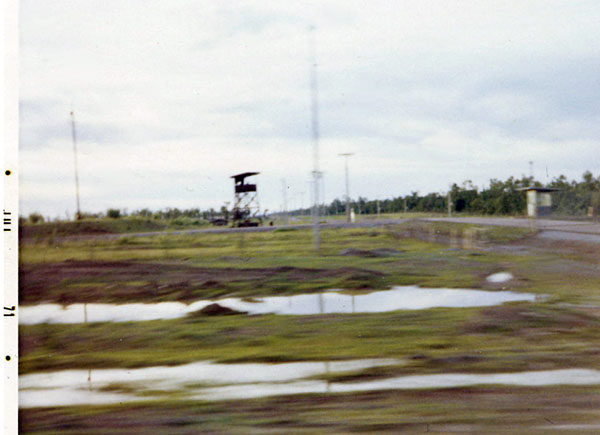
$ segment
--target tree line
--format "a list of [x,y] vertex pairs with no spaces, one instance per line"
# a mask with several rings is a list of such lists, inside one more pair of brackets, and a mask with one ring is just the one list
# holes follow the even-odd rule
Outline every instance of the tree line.
[[[488,187],[478,189],[469,179],[459,184],[453,183],[449,191],[452,212],[465,213],[491,215],[523,215],[526,211],[526,193],[518,189],[532,186],[537,187],[547,187],[560,189],[552,194],[552,211],[558,215],[585,215],[592,206],[597,212],[600,205],[600,176],[594,177],[590,171],[585,171],[581,181],[568,180],[563,174],[544,184],[531,177],[524,176],[520,178],[510,177],[506,180],[491,179]],[[350,201],[350,206],[356,213],[364,214],[391,213],[406,212],[448,212],[448,194],[436,192],[422,195],[415,191],[408,195],[374,201],[363,197]],[[345,214],[346,201],[339,198],[324,206],[324,212],[330,215]],[[292,215],[309,213],[310,209],[292,211]]]
[[[520,188],[532,186],[556,188],[560,190],[552,194],[552,209],[556,215],[585,215],[590,207],[594,208],[597,214],[600,210],[600,176],[596,177],[589,171],[585,171],[580,181],[568,180],[564,175],[554,178],[551,182],[544,184],[532,177],[510,178],[503,180],[492,179],[487,187],[479,189],[468,179],[460,184],[452,183],[450,190],[451,207],[453,212],[492,215],[523,215],[526,209],[526,195]],[[356,213],[363,214],[410,212],[448,212],[448,195],[437,192],[422,195],[415,191],[408,195],[379,200],[360,197],[349,202]],[[229,218],[231,211],[224,205],[217,210],[213,208],[202,210],[198,208],[185,209],[171,208],[155,211],[146,208],[133,211],[111,208],[104,213],[82,213],[82,219],[90,219],[134,217],[159,220],[208,221],[217,217]],[[346,205],[343,199],[336,198],[329,204],[321,204],[322,213],[329,215],[344,214]],[[31,213],[27,219],[22,218],[22,222],[41,223],[46,220],[40,213]],[[310,214],[310,208],[293,210],[289,214],[293,215]]]

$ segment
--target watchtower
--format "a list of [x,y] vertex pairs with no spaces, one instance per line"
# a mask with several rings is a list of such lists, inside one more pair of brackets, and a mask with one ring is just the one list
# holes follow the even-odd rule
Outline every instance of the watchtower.
[[233,216],[232,223],[234,227],[239,227],[258,226],[262,221],[258,216],[260,210],[258,201],[256,184],[246,183],[246,178],[259,174],[259,172],[246,172],[229,177],[234,179],[234,197]]

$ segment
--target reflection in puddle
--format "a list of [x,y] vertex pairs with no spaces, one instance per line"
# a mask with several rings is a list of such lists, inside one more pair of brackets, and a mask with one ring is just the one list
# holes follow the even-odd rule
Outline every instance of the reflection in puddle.
[[284,384],[270,383],[254,385],[234,385],[211,388],[199,393],[193,398],[207,400],[225,400],[254,398],[288,394],[319,393],[327,392],[336,393],[345,393],[367,391],[403,389],[438,389],[443,388],[466,387],[485,384],[494,385],[538,386],[559,385],[593,385],[600,384],[600,371],[584,369],[566,369],[534,372],[491,374],[445,374],[405,376],[374,381],[347,383],[328,383],[324,381],[301,381]]
[[464,289],[428,289],[415,286],[398,286],[388,290],[356,295],[344,294],[338,291],[310,294],[256,298],[250,301],[237,298],[229,298],[217,300],[201,300],[188,305],[177,302],[167,302],[147,304],[140,303],[116,305],[112,304],[75,304],[64,307],[57,304],[45,304],[21,307],[19,322],[23,324],[100,322],[111,321],[115,322],[152,320],[180,318],[192,312],[200,310],[208,305],[216,302],[222,306],[251,314],[263,314],[304,315],[334,313],[373,313],[400,310],[414,310],[438,307],[466,307],[489,306],[515,301],[534,301],[536,296],[532,294],[507,291],[488,291]]
[[405,376],[371,381],[347,383],[331,382],[309,378],[314,376],[361,370],[372,367],[401,364],[399,360],[379,359],[330,362],[309,362],[274,364],[217,364],[209,362],[202,362],[173,367],[157,367],[138,369],[117,369],[93,370],[89,381],[87,370],[73,370],[25,375],[20,378],[19,406],[23,408],[57,406],[104,404],[156,399],[170,393],[170,398],[214,401],[309,393],[343,393],[367,391],[401,389],[432,389],[475,386],[484,384],[495,385],[539,386],[556,385],[600,385],[600,371],[587,369],[572,369],[494,374],[442,374]]
[[[243,384],[250,388],[265,383],[269,385],[288,385],[287,383],[320,375],[363,370],[368,368],[402,364],[402,361],[391,359],[366,359],[360,360],[322,362],[302,362],[273,364],[255,363],[233,364],[219,364],[207,361],[177,366],[164,366],[134,369],[69,370],[47,373],[37,373],[19,376],[19,406],[24,407],[53,406],[64,406],[76,404],[94,404],[141,400],[148,397],[134,395],[157,391],[179,393],[191,396],[200,391],[239,384]],[[323,385],[323,392],[327,392],[327,382],[318,381]]]

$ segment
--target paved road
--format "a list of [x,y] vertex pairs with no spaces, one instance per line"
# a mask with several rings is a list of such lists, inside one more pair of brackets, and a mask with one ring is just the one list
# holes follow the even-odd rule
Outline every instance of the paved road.
[[544,219],[537,219],[532,222],[530,219],[523,218],[479,217],[457,217],[453,218],[443,217],[438,218],[426,218],[421,220],[434,221],[443,221],[450,222],[469,223],[481,225],[495,225],[502,226],[525,227],[533,225],[540,230],[551,230],[595,234],[600,235],[600,224],[587,221],[572,221]]
[[[477,217],[437,217],[435,218],[422,218],[417,220],[434,222],[439,221],[444,222],[467,223],[481,225],[522,227],[527,228],[534,225],[536,229],[541,230],[538,237],[557,240],[563,240],[596,243],[600,243],[600,224],[587,221],[573,221],[538,219],[533,222],[525,218]],[[92,238],[113,239],[125,236],[130,237],[140,237],[155,236],[164,234],[175,235],[206,233],[210,234],[219,233],[248,233],[272,231],[283,227],[271,226],[239,228],[220,227],[163,232],[145,232],[137,233],[78,236],[71,236],[67,239],[88,239]],[[348,223],[341,221],[329,222],[321,224],[321,228],[355,228],[376,227],[391,224],[400,224],[410,219],[365,219],[354,223]],[[291,229],[303,229],[310,228],[311,224],[297,224],[284,227]]]
[[531,220],[526,218],[472,217],[460,217],[452,218],[446,217],[444,218],[428,218],[422,219],[428,221],[439,221],[463,223],[468,223],[480,225],[489,225],[519,227],[528,228],[533,226],[536,230],[541,230],[537,237],[556,240],[574,241],[596,243],[600,243],[600,223],[596,223],[588,221],[568,221],[562,220],[540,219]]

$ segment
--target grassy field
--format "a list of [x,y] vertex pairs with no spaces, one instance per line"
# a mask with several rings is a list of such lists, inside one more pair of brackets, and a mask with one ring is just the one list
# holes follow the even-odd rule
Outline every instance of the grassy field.
[[[20,374],[74,368],[138,367],[179,364],[208,359],[223,362],[273,362],[397,357],[403,364],[329,376],[331,381],[358,380],[412,374],[457,372],[486,373],[565,368],[600,368],[598,305],[600,301],[600,257],[591,250],[542,245],[524,229],[437,223],[410,222],[401,226],[324,230],[319,254],[313,250],[310,230],[282,229],[264,233],[169,235],[72,240],[35,237],[20,244],[20,303],[129,302],[183,301],[230,296],[244,297],[297,294],[338,287],[357,293],[410,283],[426,287],[482,288],[492,291],[504,289],[547,295],[534,303],[513,303],[495,307],[438,309],[367,314],[346,314],[306,316],[244,315],[221,317],[190,316],[182,319],[139,322],[20,326]],[[566,387],[524,388],[488,387],[481,388],[306,396],[214,403],[182,402],[164,397],[153,403],[93,407],[89,406],[22,410],[21,423],[25,433],[97,433],[124,433],[142,420],[145,432],[161,433],[273,431],[278,432],[419,431],[460,429],[482,431],[504,424],[518,425],[524,432],[548,425],[559,408],[563,424],[600,422],[591,405],[598,403],[597,391],[590,387]],[[489,273],[510,271],[516,278],[504,285],[486,282]],[[126,426],[116,426],[115,412]]]
[[[184,217],[168,219],[158,219],[135,216],[125,216],[117,218],[89,218],[77,221],[44,222],[33,224],[27,222],[19,227],[23,240],[39,242],[43,240],[53,242],[57,238],[72,236],[119,234],[125,234],[143,232],[174,231],[178,230],[214,228],[206,219]],[[417,219],[427,217],[434,217],[445,216],[445,214],[433,213],[408,212],[406,213],[383,213],[379,215],[356,215],[356,221],[370,221],[380,219]],[[295,225],[307,225],[312,223],[312,217],[308,215],[300,215],[296,216],[289,216],[286,220],[281,216],[270,217],[267,222],[273,222],[274,226]],[[333,215],[321,216],[320,221],[333,223],[346,221],[346,215]]]
[[27,240],[30,239],[52,241],[54,238],[78,235],[89,235],[112,234],[128,233],[152,231],[162,231],[209,227],[209,222],[202,219],[185,218],[185,217],[175,219],[163,220],[130,216],[129,217],[93,219],[85,219],[77,221],[50,222],[22,225],[19,229],[22,237]]
[[[107,302],[120,303],[138,301],[190,300],[228,295],[245,296],[291,294],[331,288],[362,289],[383,289],[392,285],[415,284],[432,287],[468,287],[485,285],[484,278],[499,269],[504,261],[512,261],[515,268],[525,268],[535,260],[529,255],[518,256],[495,252],[482,253],[472,250],[449,249],[446,245],[404,238],[406,231],[414,235],[415,225],[378,229],[342,229],[322,231],[322,246],[319,255],[314,254],[310,230],[277,230],[267,233],[167,235],[151,237],[124,237],[114,240],[95,239],[32,244],[23,244],[21,250],[21,303],[58,302]],[[523,236],[522,229],[500,228],[505,236]],[[433,236],[443,239],[447,236],[439,230]],[[499,229],[493,228],[485,232],[496,236]]]
[[211,403],[158,401],[151,404],[29,409],[20,411],[20,429],[23,433],[48,434],[127,434],[131,433],[172,434],[211,433],[241,434],[302,433],[452,433],[457,432],[480,433],[596,433],[600,398],[596,387],[552,387],[538,388],[480,387],[431,390],[369,392],[353,394],[309,395]]

